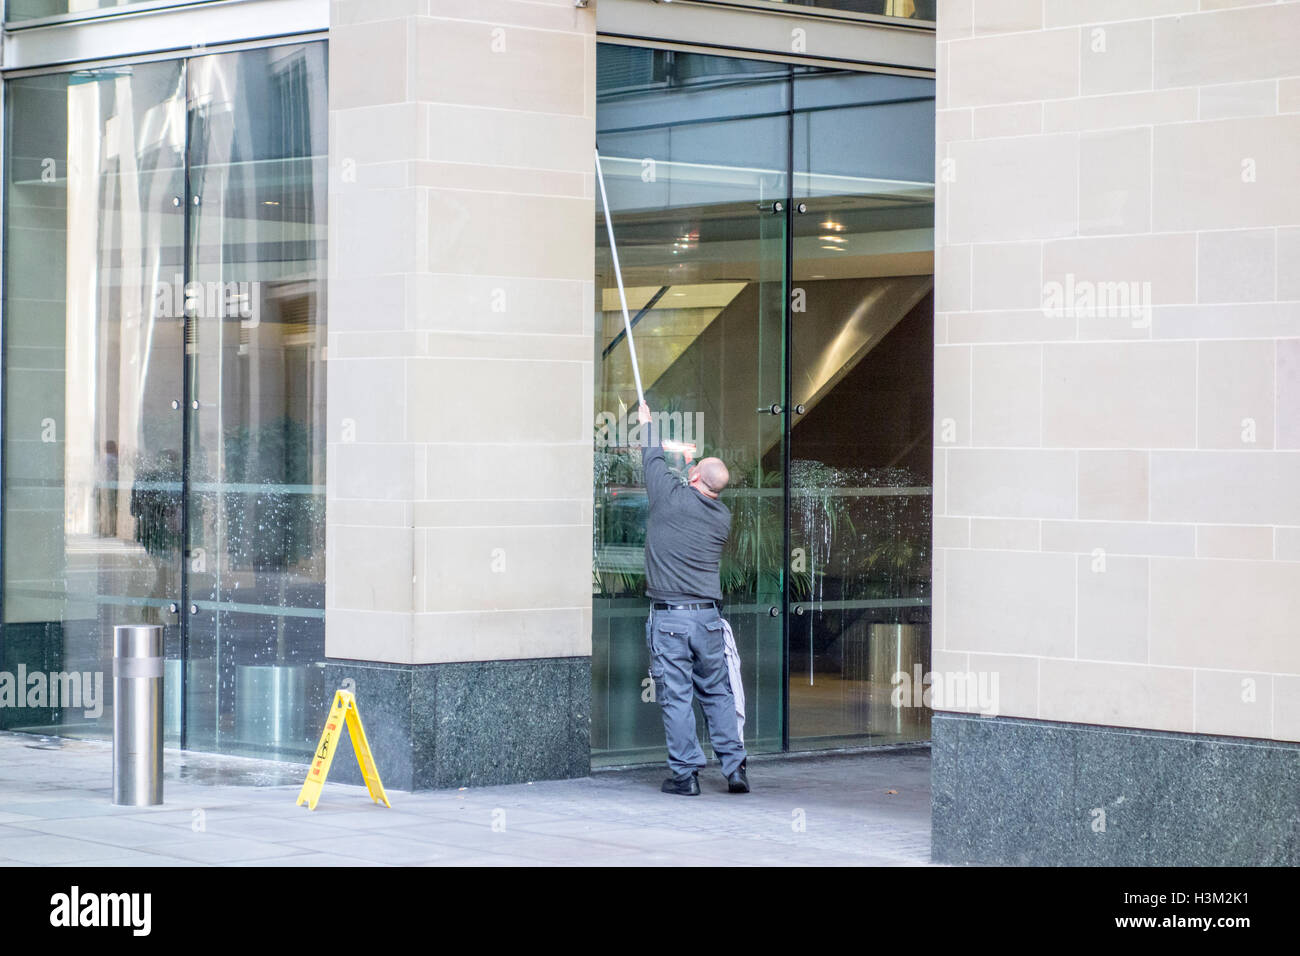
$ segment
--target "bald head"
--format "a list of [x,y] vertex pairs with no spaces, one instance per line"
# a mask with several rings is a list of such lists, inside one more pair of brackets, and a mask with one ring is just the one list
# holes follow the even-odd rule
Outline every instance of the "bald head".
[[727,467],[719,458],[712,457],[701,460],[694,470],[692,485],[697,483],[701,486],[700,490],[715,496],[727,487],[729,480],[729,473]]

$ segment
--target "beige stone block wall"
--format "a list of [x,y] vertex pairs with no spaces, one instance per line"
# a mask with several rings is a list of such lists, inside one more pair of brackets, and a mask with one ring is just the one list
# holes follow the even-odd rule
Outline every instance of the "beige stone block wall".
[[590,653],[592,303],[595,55],[594,10],[575,9],[571,0],[334,0],[330,36],[330,278],[327,656],[402,664],[584,656]]
[[[934,668],[998,676],[1000,714],[1062,721],[1300,741],[1300,187],[1300,3],[1199,0],[939,0],[938,41],[934,630]],[[977,711],[974,701],[946,701],[939,709]]]

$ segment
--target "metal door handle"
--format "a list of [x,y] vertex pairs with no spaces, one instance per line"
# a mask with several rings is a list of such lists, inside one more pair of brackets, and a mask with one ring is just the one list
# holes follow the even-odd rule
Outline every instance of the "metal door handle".
[[778,617],[780,614],[780,608],[776,606],[771,606],[768,613],[770,617]]
[[795,605],[794,610],[795,614],[801,616],[805,613],[805,608],[801,605]]
[[781,405],[773,402],[770,406],[760,407],[756,411],[761,414],[781,415],[783,409]]
[[794,408],[795,414],[801,415],[805,413],[807,407],[803,404],[797,404]]

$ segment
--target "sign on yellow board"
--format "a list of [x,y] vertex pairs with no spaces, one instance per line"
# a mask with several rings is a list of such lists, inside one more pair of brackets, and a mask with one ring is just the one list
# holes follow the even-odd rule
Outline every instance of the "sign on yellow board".
[[391,808],[373,759],[357,708],[354,694],[345,690],[337,690],[305,782],[298,797],[297,805],[307,803],[310,810],[315,810],[344,726],[346,725],[368,792],[373,801]]

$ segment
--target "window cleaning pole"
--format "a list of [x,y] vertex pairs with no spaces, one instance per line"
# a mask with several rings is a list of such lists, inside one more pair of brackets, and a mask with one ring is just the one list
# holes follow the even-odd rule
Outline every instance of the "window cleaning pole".
[[606,192],[599,152],[595,150],[595,158],[597,179],[600,192],[620,301],[637,393],[639,402],[644,404],[645,400],[633,338],[627,302],[616,245],[611,215]]

